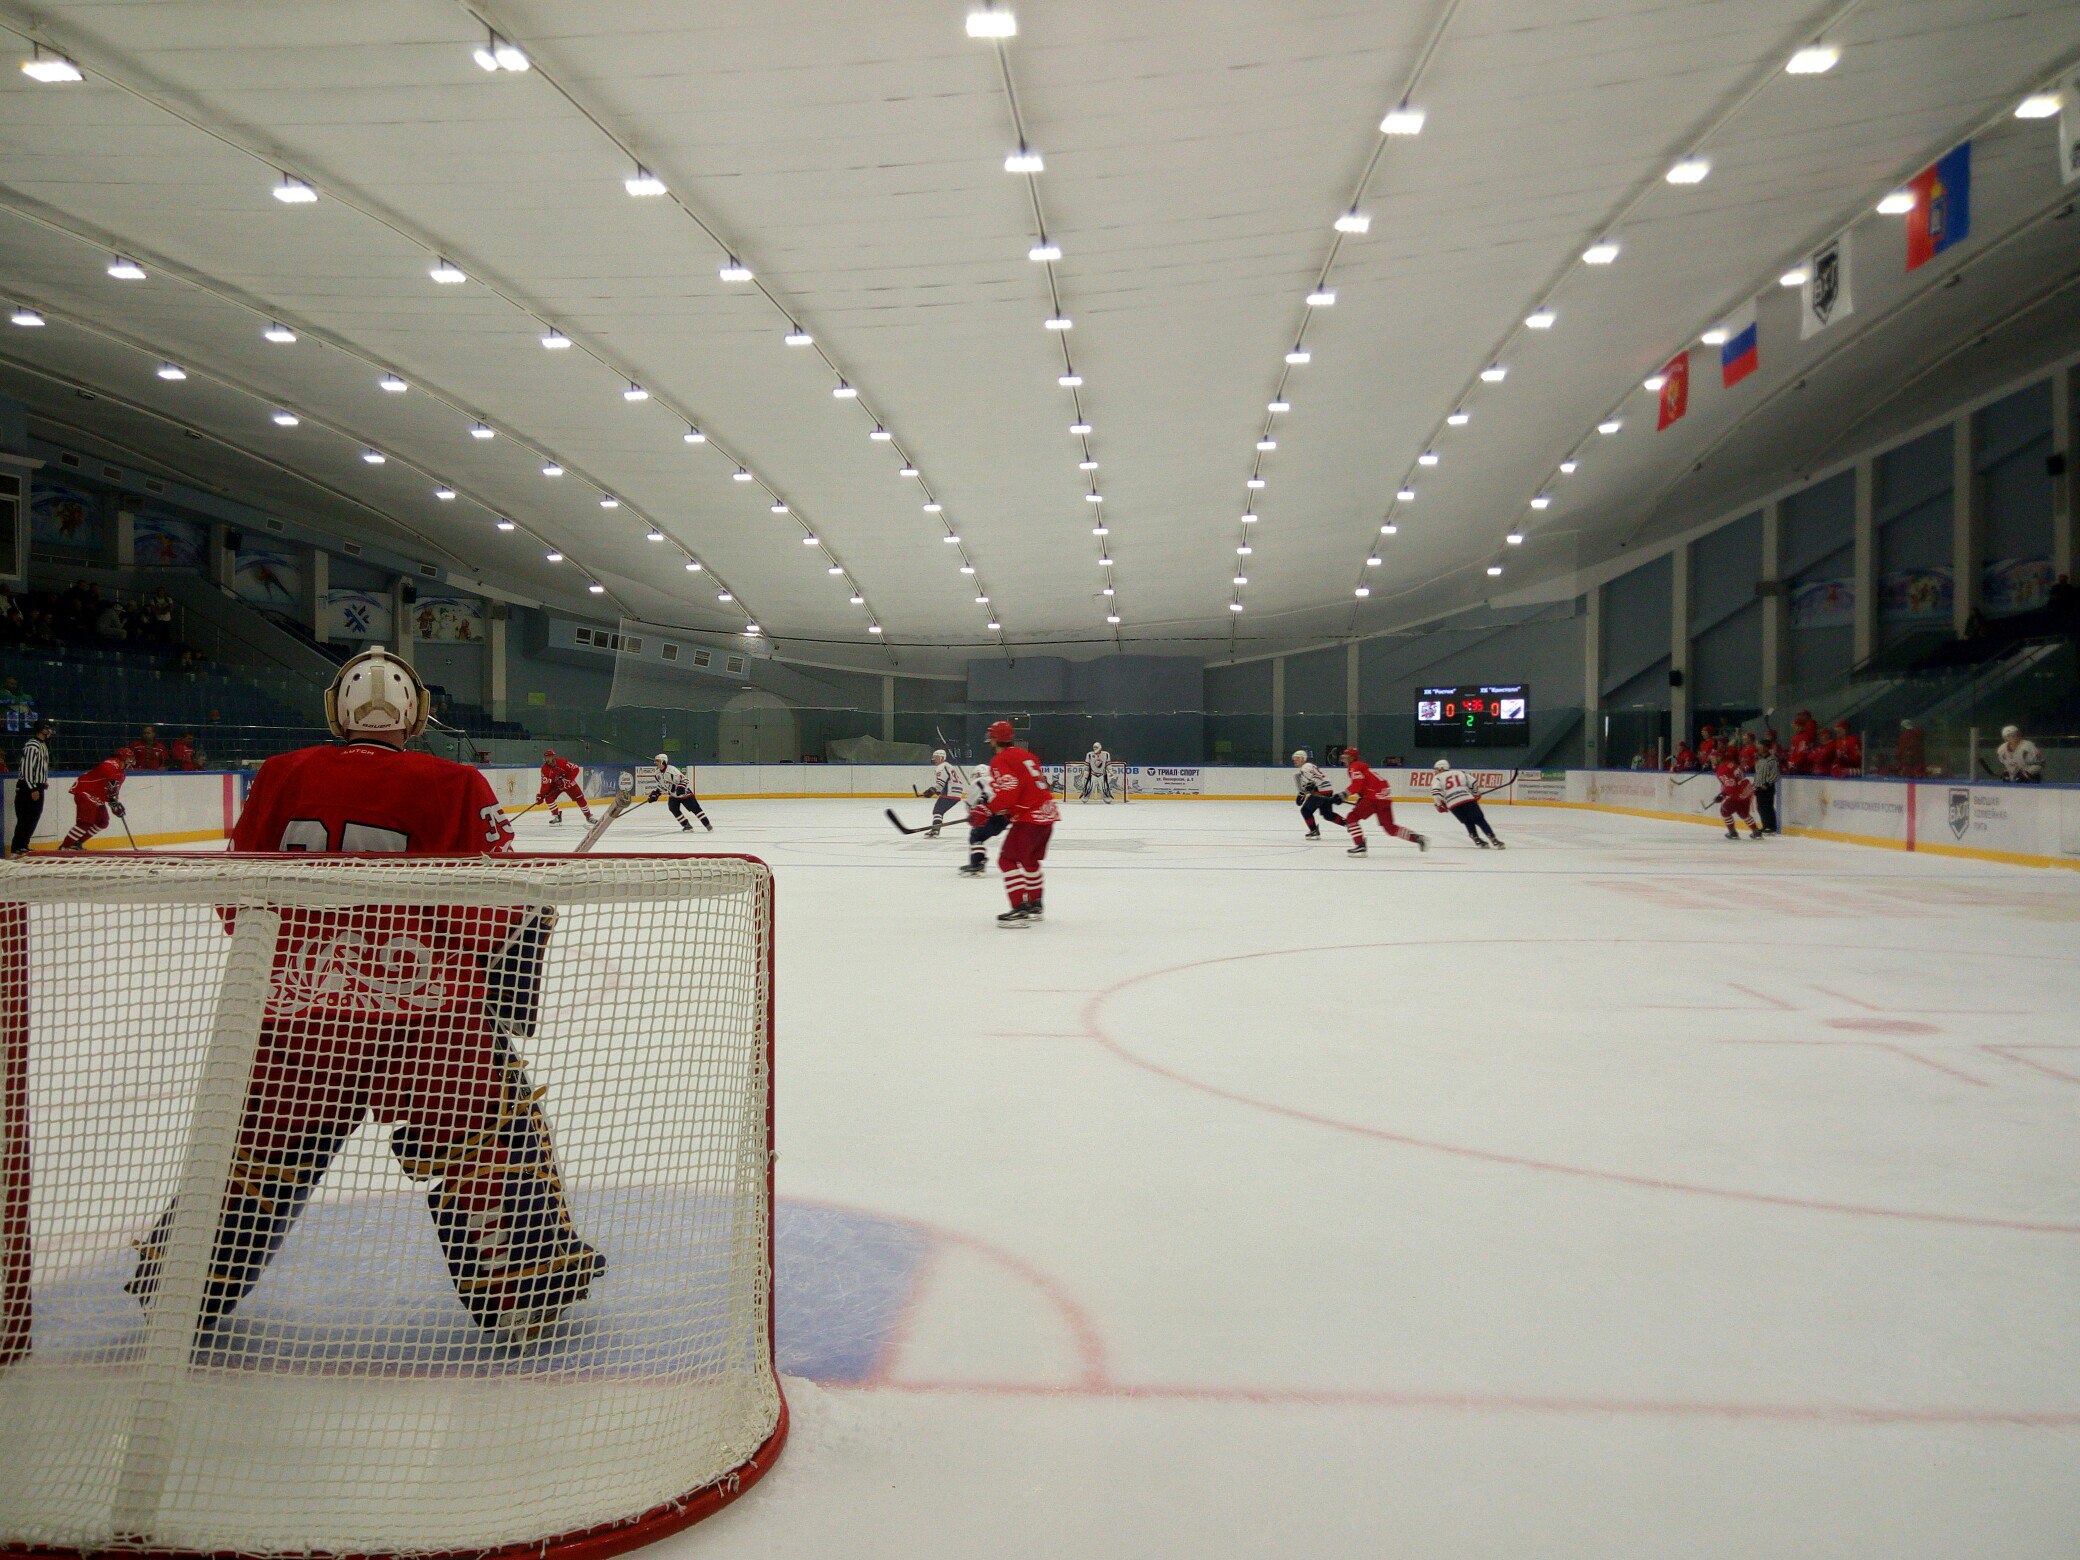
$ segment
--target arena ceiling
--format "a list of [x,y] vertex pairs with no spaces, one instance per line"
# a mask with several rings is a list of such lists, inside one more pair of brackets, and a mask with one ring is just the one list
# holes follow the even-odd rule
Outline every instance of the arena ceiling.
[[[963,0],[779,0],[753,6],[428,0],[0,4],[22,58],[75,62],[0,85],[0,293],[43,325],[0,330],[0,383],[47,427],[390,546],[529,600],[764,637],[814,659],[917,665],[1001,642],[1239,654],[1370,631],[1483,600],[1570,589],[1575,569],[1719,511],[1959,382],[1963,344],[2026,354],[2073,330],[2079,239],[2051,120],[2014,117],[2080,58],[2080,13],[2066,0],[1022,0],[973,37]],[[1909,275],[1901,223],[1874,203],[1966,136],[1974,140],[1971,238]],[[1804,343],[1781,274],[1844,228],[1855,241],[1853,315]],[[1731,390],[1700,335],[1759,300],[1762,367]],[[1644,381],[1685,344],[1693,348],[1689,415],[1663,433]],[[1817,74],[1784,68],[1814,46],[1837,56]],[[1419,134],[1382,132],[1395,111],[1420,112]],[[1709,163],[1700,183],[1666,178],[1685,159]]]

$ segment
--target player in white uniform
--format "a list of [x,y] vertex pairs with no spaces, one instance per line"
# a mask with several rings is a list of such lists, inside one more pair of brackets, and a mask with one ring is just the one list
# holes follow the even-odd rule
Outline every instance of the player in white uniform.
[[2003,727],[2001,744],[1995,749],[1995,756],[2002,768],[2004,781],[2008,783],[2041,783],[2043,778],[2043,762],[2040,751],[2035,744],[2023,736],[2018,727],[2011,724]]
[[1435,761],[1432,785],[1434,801],[1438,811],[1448,812],[1460,821],[1478,849],[1505,848],[1486,819],[1480,800],[1480,793],[1467,775],[1452,768],[1448,759],[1441,757]]
[[923,794],[934,799],[931,822],[927,834],[935,839],[940,833],[945,815],[960,805],[969,783],[964,771],[950,760],[946,749],[935,749],[932,755],[933,765],[932,779]]
[[668,755],[661,753],[654,756],[655,780],[647,799],[653,802],[664,795],[671,813],[684,831],[691,832],[692,825],[683,814],[690,813],[701,821],[703,828],[712,832],[713,826],[700,804],[694,790],[690,773],[670,763]]
[[1082,800],[1088,801],[1092,797],[1094,785],[1103,803],[1109,804],[1113,799],[1114,779],[1112,757],[1100,742],[1095,742],[1085,759],[1086,772],[1079,795]]
[[1319,765],[1312,762],[1305,749],[1296,751],[1290,756],[1295,769],[1296,804],[1300,809],[1308,840],[1320,840],[1322,836],[1317,820],[1326,817],[1332,824],[1343,825],[1344,819],[1334,810],[1338,792]]

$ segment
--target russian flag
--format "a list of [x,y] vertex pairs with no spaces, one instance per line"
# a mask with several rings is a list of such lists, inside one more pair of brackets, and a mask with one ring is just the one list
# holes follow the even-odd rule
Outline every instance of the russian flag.
[[1758,333],[1755,307],[1751,302],[1740,317],[1727,323],[1728,337],[1720,349],[1723,387],[1730,389],[1755,371],[1759,365]]

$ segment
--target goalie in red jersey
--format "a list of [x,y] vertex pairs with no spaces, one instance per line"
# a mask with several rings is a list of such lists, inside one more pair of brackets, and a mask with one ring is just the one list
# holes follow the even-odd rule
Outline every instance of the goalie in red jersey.
[[996,751],[989,765],[989,795],[984,805],[989,813],[1005,815],[1011,820],[998,859],[1012,907],[997,919],[1002,927],[1023,927],[1042,920],[1043,863],[1052,829],[1059,818],[1059,807],[1034,754],[1017,744],[1012,723],[1000,719],[989,727],[987,737]]
[[1420,851],[1427,851],[1427,837],[1394,823],[1390,784],[1366,764],[1355,748],[1346,748],[1343,755],[1347,773],[1346,793],[1353,804],[1344,821],[1352,842],[1348,855],[1366,855],[1368,849],[1362,826],[1365,819],[1376,819],[1387,834],[1414,843]]
[[[365,1123],[385,1125],[398,1167],[422,1187],[457,1296],[473,1320],[501,1343],[529,1340],[587,1293],[606,1261],[573,1230],[541,1097],[514,1046],[534,1033],[542,964],[554,914],[522,907],[376,904],[282,910],[225,912],[234,939],[256,927],[272,942],[272,973],[231,1176],[220,1210],[200,1316],[207,1327],[230,1313],[258,1281],[336,1155]],[[262,765],[232,836],[233,851],[482,855],[509,850],[511,830],[485,776],[467,765],[403,749],[426,725],[428,694],[412,668],[378,648],[345,662],[326,697],[328,721],[341,743],[281,754]],[[150,1307],[175,1209],[170,1205],[143,1242],[129,1291]]]
[[560,823],[562,816],[561,803],[566,799],[576,804],[589,825],[596,821],[581,787],[581,770],[577,764],[556,754],[553,749],[545,749],[540,769],[541,785],[533,806],[548,806],[551,823]]

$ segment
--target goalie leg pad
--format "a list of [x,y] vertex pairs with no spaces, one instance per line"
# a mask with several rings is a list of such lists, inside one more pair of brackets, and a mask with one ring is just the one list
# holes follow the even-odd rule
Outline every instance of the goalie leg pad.
[[391,1148],[404,1173],[427,1185],[427,1202],[458,1297],[475,1322],[505,1342],[523,1342],[537,1335],[586,1294],[607,1268],[604,1257],[575,1233],[541,1102],[545,1090],[532,1085],[506,1033],[494,1028],[485,1035],[477,1056],[427,1070],[414,1063],[409,1071],[459,1092],[444,1110],[428,1111],[425,1101],[396,1101]]

